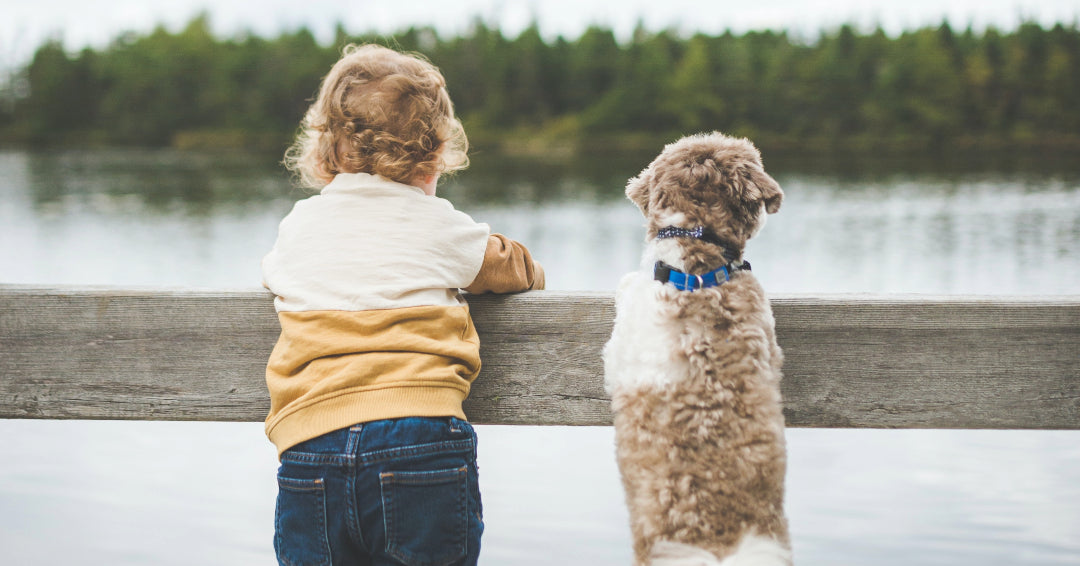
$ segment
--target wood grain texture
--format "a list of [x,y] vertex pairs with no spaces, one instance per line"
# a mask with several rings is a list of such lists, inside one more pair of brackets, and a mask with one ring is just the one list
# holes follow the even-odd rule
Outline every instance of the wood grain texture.
[[[783,389],[788,426],[804,427],[1080,429],[1080,297],[785,296],[773,298],[779,341],[786,355]],[[188,290],[0,286],[0,418],[262,421],[269,407],[262,370],[279,332],[270,294],[262,290]],[[609,401],[603,390],[600,352],[610,333],[614,312],[612,294],[535,292],[518,295],[469,297],[473,315],[481,336],[483,369],[464,408],[472,421],[489,424],[566,425],[611,425]]]

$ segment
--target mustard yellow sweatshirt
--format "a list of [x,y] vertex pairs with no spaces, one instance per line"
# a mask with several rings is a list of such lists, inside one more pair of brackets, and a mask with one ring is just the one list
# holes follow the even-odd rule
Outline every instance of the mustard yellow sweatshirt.
[[479,340],[461,291],[502,293],[544,288],[544,273],[523,245],[491,231],[441,198],[425,195],[421,189],[362,173],[340,174],[317,195],[298,202],[280,224],[277,242],[262,263],[264,284],[273,293],[282,331],[267,364],[266,379],[272,403],[265,431],[280,453],[298,443],[359,422],[411,416],[454,416],[465,419],[461,405],[480,369]]

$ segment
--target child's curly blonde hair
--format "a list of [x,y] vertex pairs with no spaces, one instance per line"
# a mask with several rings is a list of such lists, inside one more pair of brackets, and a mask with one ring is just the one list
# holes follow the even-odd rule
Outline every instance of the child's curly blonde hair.
[[301,132],[284,157],[286,168],[298,175],[301,185],[316,189],[326,185],[339,173],[371,173],[405,184],[467,167],[467,140],[461,123],[455,116],[444,78],[436,67],[420,55],[405,55],[380,45],[346,45],[342,57],[324,78],[317,97],[301,122]]

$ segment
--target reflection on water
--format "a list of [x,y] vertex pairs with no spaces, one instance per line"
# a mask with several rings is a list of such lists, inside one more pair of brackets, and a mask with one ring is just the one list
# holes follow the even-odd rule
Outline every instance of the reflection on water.
[[[757,275],[772,293],[884,292],[1027,294],[1080,294],[1080,178],[1076,164],[897,162],[767,158],[767,166],[788,193],[783,207],[747,250]],[[800,564],[1076,564],[1080,557],[1080,440],[1075,432],[985,431],[831,431],[790,429],[789,507],[796,557]],[[0,564],[271,564],[275,454],[257,424],[0,421],[0,434],[8,441],[0,476]],[[0,152],[0,282],[225,287],[258,287],[260,259],[272,243],[278,221],[304,192],[292,189],[271,156],[133,150],[47,153]],[[629,564],[629,538],[613,454],[611,428],[499,427],[480,427],[480,461],[488,526],[483,564]],[[526,243],[546,266],[550,289],[612,290],[622,273],[636,266],[642,243],[642,219],[621,193],[627,179],[645,166],[652,155],[604,156],[573,161],[511,158],[477,153],[473,167],[439,188],[461,209]]]
[[6,160],[24,158],[33,201],[37,206],[48,207],[92,197],[123,201],[133,200],[149,211],[161,213],[182,209],[194,215],[212,215],[218,206],[231,206],[288,195],[288,183],[278,170],[274,159],[268,155],[237,153],[216,154],[152,150],[127,150],[49,152],[26,155],[19,153],[5,155]]
[[[772,168],[786,192],[785,204],[746,250],[766,288],[775,294],[855,292],[989,294],[1063,294],[1080,292],[1080,168],[1018,170],[1016,163],[997,171],[932,170],[903,174],[888,167],[875,171],[868,162],[846,163],[846,173],[833,175]],[[258,260],[272,244],[278,221],[305,192],[292,187],[273,157],[238,154],[210,155],[162,151],[0,153],[0,237],[14,244],[0,248],[0,281],[133,285],[256,286],[259,282]],[[650,157],[635,155],[566,161],[480,156],[471,169],[441,185],[439,193],[493,228],[525,241],[549,270],[549,286],[555,289],[612,290],[622,273],[636,266],[642,244],[641,215],[621,194],[627,178],[637,173]]]

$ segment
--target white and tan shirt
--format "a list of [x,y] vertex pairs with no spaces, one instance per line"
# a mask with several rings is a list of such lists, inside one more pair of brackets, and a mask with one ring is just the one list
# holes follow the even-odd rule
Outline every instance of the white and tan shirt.
[[263,261],[264,285],[273,292],[282,332],[267,365],[266,377],[272,403],[265,430],[280,453],[298,443],[356,423],[410,416],[465,416],[460,407],[480,369],[478,337],[461,292],[510,292],[544,288],[544,273],[525,247],[454,209],[448,200],[424,194],[421,189],[364,173],[339,175],[317,195],[298,202],[280,224],[277,242]]

